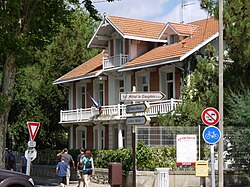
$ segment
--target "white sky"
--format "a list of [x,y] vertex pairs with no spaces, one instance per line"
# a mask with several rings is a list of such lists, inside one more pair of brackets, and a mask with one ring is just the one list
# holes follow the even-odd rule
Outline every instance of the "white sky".
[[[93,4],[100,13],[102,14],[107,11],[108,15],[125,17],[151,21],[162,22],[166,23],[170,21],[173,22],[181,22],[181,12],[180,14],[181,6],[181,0],[121,0],[110,3],[104,1],[106,0],[92,0]],[[184,3],[188,3],[189,5],[184,7],[183,16],[185,24],[186,23],[198,20],[207,18],[208,14],[203,10],[200,9],[200,0],[184,0]]]

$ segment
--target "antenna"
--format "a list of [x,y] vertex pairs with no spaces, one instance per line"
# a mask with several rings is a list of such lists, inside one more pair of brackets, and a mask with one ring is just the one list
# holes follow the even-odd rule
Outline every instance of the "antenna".
[[184,7],[195,4],[196,3],[192,2],[188,3],[188,0],[187,1],[181,0],[181,4],[180,9],[181,7],[180,12],[180,23],[184,23]]

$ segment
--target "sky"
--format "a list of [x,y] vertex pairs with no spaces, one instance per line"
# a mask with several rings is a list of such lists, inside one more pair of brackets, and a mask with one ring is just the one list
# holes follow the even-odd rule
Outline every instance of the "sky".
[[[102,16],[105,11],[109,15],[114,16],[118,16],[143,20],[153,21],[166,23],[169,22],[175,22],[179,23],[182,19],[181,8],[181,0],[116,0],[110,3],[103,0],[92,0],[93,4]],[[184,23],[188,23],[194,21],[207,18],[208,16],[207,12],[200,9],[200,0],[183,0],[185,4],[190,4],[183,7],[183,19]]]

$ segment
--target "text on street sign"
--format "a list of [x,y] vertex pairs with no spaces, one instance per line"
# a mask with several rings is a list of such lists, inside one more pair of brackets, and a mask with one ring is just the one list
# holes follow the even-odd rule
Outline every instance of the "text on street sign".
[[127,120],[127,125],[149,125],[150,121],[151,121],[150,117],[146,116],[136,116],[134,117],[128,117]]
[[120,101],[156,101],[161,100],[165,98],[165,94],[164,94],[161,92],[131,92],[127,93],[121,93],[120,96]]

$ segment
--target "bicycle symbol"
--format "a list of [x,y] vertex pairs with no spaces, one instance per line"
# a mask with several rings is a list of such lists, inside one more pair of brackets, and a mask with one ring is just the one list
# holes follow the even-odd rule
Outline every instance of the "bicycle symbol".
[[219,134],[218,134],[214,131],[208,131],[208,132],[205,136],[206,139],[210,139],[210,138],[214,139],[218,139],[219,138]]

